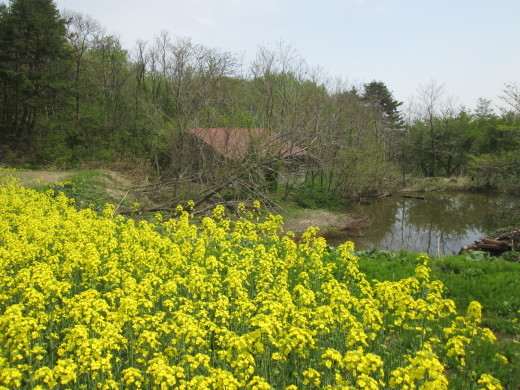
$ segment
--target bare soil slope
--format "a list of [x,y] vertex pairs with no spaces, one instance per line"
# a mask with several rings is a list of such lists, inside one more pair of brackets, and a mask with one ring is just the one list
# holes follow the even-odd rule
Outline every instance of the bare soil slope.
[[[348,214],[340,214],[325,210],[317,210],[307,209],[299,212],[290,217],[284,218],[284,229],[299,234],[303,233],[309,226],[318,227],[322,231],[321,235],[325,235],[329,236],[334,235],[355,235],[359,234],[359,230],[370,226],[371,222],[365,217]],[[327,235],[323,232],[328,232]]]

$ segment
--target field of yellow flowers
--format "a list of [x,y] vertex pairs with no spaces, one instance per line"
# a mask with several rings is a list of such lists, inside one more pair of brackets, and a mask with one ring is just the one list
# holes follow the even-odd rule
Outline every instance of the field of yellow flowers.
[[101,215],[89,209],[77,211],[66,196],[23,188],[7,176],[0,184],[0,389],[323,389],[502,389],[500,381],[492,375],[497,367],[511,363],[498,353],[486,372],[476,371],[480,349],[491,348],[496,336],[488,329],[481,327],[481,304],[474,302],[460,315],[453,301],[445,298],[442,283],[430,279],[427,255],[419,255],[414,276],[393,282],[369,281],[359,269],[350,242],[332,250],[310,227],[298,244],[287,234],[281,234],[282,222],[279,216],[260,214],[257,203],[248,211],[242,206],[237,216],[227,217],[222,207],[216,207],[211,216],[194,221],[189,210],[179,209],[180,217],[163,222],[159,214],[153,223],[114,216],[114,207],[109,204]]

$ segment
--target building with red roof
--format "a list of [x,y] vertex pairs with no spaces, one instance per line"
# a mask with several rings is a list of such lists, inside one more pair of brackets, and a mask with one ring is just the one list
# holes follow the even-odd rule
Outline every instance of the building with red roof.
[[300,147],[285,139],[280,135],[268,129],[256,128],[198,128],[188,130],[201,140],[215,152],[229,160],[242,160],[248,157],[255,156],[263,158],[277,158],[284,159],[292,157],[308,155],[306,151]]

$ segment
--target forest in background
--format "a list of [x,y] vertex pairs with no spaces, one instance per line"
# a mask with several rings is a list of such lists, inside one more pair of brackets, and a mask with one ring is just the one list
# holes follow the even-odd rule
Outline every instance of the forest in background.
[[[476,187],[515,192],[519,191],[520,175],[520,87],[514,82],[504,85],[503,105],[497,113],[489,100],[480,99],[477,107],[471,109],[458,106],[448,97],[443,85],[435,82],[419,86],[414,102],[405,106],[396,99],[383,81],[374,81],[357,86],[325,76],[319,69],[309,66],[293,47],[282,42],[270,47],[259,47],[252,62],[244,65],[237,54],[212,48],[161,31],[152,42],[138,41],[133,49],[123,48],[120,40],[89,16],[71,11],[61,14],[51,0],[14,0],[0,8],[0,164],[33,168],[125,165],[146,172],[150,182],[168,183],[172,189],[172,203],[193,199],[202,202],[217,194],[223,199],[244,199],[277,190],[303,198],[357,198],[390,192],[411,177],[448,177],[464,175],[473,178]],[[269,156],[253,151],[240,161],[221,159],[217,164],[189,132],[191,128],[266,128],[305,150],[307,158],[298,160],[298,169],[288,170],[282,154]]]

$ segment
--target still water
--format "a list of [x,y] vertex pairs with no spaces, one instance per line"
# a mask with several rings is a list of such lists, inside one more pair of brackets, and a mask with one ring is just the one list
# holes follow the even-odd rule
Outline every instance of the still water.
[[[425,199],[405,198],[399,195],[374,200],[369,204],[355,204],[346,208],[345,212],[366,215],[372,223],[370,227],[360,230],[358,237],[352,236],[347,239],[353,241],[357,250],[385,249],[390,250],[405,250],[435,254],[449,254],[458,253],[462,246],[470,244],[486,236],[488,232],[513,224],[513,214],[518,215],[520,208],[520,200],[516,197],[491,194],[451,192],[453,193],[435,193],[411,194]],[[334,246],[340,242],[329,242]]]

